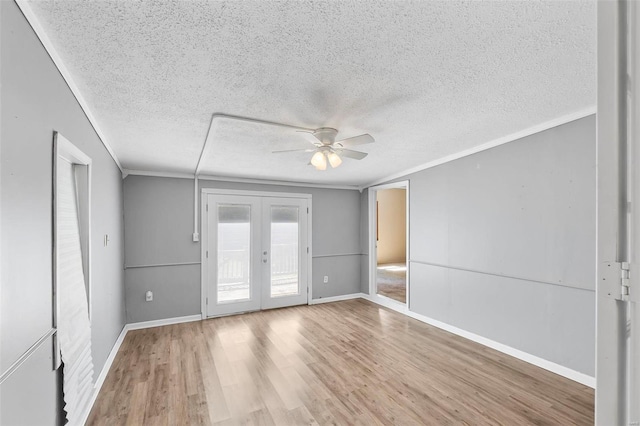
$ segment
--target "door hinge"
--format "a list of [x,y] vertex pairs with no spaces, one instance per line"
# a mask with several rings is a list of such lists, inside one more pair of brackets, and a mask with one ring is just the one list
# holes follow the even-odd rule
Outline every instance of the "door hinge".
[[206,297],[206,305],[208,305],[208,297]]
[[307,253],[309,253],[309,247],[307,247]]
[[307,215],[309,213],[309,209],[307,206],[306,211],[307,209]]
[[208,249],[206,252],[206,258],[208,258]]
[[603,262],[600,275],[600,289],[604,291],[606,296],[615,300],[626,301],[637,301],[637,295],[634,295],[630,287],[630,264],[627,262]]

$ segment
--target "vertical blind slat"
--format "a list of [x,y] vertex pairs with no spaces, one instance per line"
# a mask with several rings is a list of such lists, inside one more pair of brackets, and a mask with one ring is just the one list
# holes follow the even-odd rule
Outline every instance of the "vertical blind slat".
[[77,199],[73,166],[65,161],[59,161],[57,170],[56,201],[56,250],[58,258],[57,267],[57,289],[59,301],[58,324],[58,336],[63,364],[63,379],[64,407],[70,425],[78,425],[86,409],[93,389],[93,364],[91,352],[91,332],[88,314],[87,296],[82,262]]

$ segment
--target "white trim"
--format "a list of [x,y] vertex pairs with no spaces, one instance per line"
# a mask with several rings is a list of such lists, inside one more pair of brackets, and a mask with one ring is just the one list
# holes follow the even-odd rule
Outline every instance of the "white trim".
[[55,328],[52,328],[45,333],[30,347],[12,364],[3,372],[1,372],[0,377],[0,385],[12,375],[16,371],[23,365],[25,361],[26,361],[40,348],[42,344],[48,341],[51,336],[55,340],[55,335],[57,331]]
[[126,324],[122,329],[115,343],[106,360],[101,372],[98,377],[94,386],[96,389],[96,397],[103,384],[105,380],[109,370],[114,361],[119,349],[123,342],[128,330]]
[[125,325],[113,346],[97,379],[94,385],[94,389],[88,405],[88,408],[81,418],[81,424],[86,424],[88,418],[111,367],[128,331],[126,325]]
[[[53,150],[54,154],[53,167],[53,200],[53,243],[52,247],[53,251],[52,261],[53,265],[53,327],[57,328],[60,307],[57,289],[58,277],[57,265],[58,261],[57,243],[57,219],[58,175],[59,161],[66,161],[73,165],[82,165],[87,167],[86,176],[86,209],[84,213],[86,221],[86,230],[83,231],[82,212],[78,203],[78,224],[80,228],[81,244],[84,242],[83,265],[86,284],[89,325],[92,325],[93,313],[93,299],[92,236],[92,174],[93,170],[92,159],[84,153],[60,133],[54,130],[53,135]],[[61,355],[57,332],[54,337],[54,364],[57,369],[61,364]]]
[[208,318],[208,281],[209,279],[208,264],[206,253],[209,243],[209,224],[207,212],[208,199],[208,194],[203,191],[200,195],[201,199],[200,207],[202,211],[200,215],[202,223],[200,224],[200,228],[202,236],[200,245],[201,251],[201,300],[201,319],[204,320]]
[[[196,174],[194,177],[194,187],[193,192],[194,196],[193,219],[194,217],[193,225],[192,242],[196,242],[200,241],[200,236],[198,228],[199,228],[198,205],[198,199],[199,193],[198,195],[199,183],[198,177]],[[204,216],[201,214],[202,220],[204,220]],[[204,196],[202,199],[204,200]]]
[[[374,186],[368,188],[368,210],[369,232],[369,294],[377,298],[387,299],[393,303],[397,303],[400,305],[410,306],[410,293],[409,289],[410,285],[410,180],[404,180],[397,182]],[[406,298],[405,303],[389,299],[383,296],[377,295],[376,285],[377,267],[377,248],[375,236],[376,236],[376,227],[377,218],[375,214],[376,210],[377,191],[388,189],[405,189],[406,217],[406,223],[405,227],[406,237],[406,256],[405,260],[406,270]]]
[[[204,180],[226,182],[267,185],[325,189],[335,189],[361,191],[360,187],[356,185],[323,184],[319,183],[302,182],[271,180],[252,178],[226,177],[224,176],[198,175],[198,180]],[[194,175],[189,173],[148,171],[124,169],[123,172],[124,177],[129,175],[172,178],[194,179]]]
[[107,151],[110,155],[121,172],[124,171],[114,151],[108,142],[104,134],[100,128],[95,117],[89,108],[88,104],[82,95],[78,87],[75,83],[69,71],[64,64],[60,56],[39,21],[36,15],[31,8],[27,0],[15,0],[20,9],[36,35],[47,52],[68,86]]
[[188,266],[199,265],[202,263],[199,261],[196,262],[184,262],[168,263],[156,264],[134,265],[126,265],[125,264],[124,269],[151,268],[158,267],[165,267],[184,266]]
[[544,131],[584,118],[591,115],[596,114],[596,105],[550,120],[528,128],[484,143],[473,147],[409,169],[392,174],[384,178],[373,181],[359,187],[362,190],[372,186],[387,182],[394,179],[405,177],[411,174],[430,168],[458,159],[486,150]]
[[[639,310],[636,288],[638,284],[636,269],[640,260],[639,240],[640,211],[635,207],[639,201],[640,189],[637,184],[640,161],[639,141],[640,128],[638,118],[640,103],[640,56],[638,52],[638,28],[640,24],[640,10],[636,1],[598,1],[597,14],[597,95],[598,109],[603,112],[597,116],[597,178],[596,203],[597,207],[596,258],[596,368],[597,387],[595,395],[595,423],[599,425],[640,425],[640,383],[640,373],[638,359],[640,355]],[[607,270],[610,262],[629,263],[628,283],[631,288],[627,291],[621,290],[622,265],[617,266],[613,276]]]
[[[368,300],[375,301],[375,302],[384,306],[390,307],[394,306],[399,309],[405,308],[406,304],[397,300],[391,298],[386,296],[375,293],[371,293],[373,294],[368,295]],[[409,297],[409,293],[407,290],[407,298]]]
[[[288,186],[327,189],[357,190],[361,193],[364,189],[374,186],[399,178],[458,159],[517,140],[547,130],[587,117],[596,113],[596,105],[542,123],[514,133],[495,139],[474,147],[401,171],[363,185],[322,184],[306,182],[299,182],[235,177],[204,175],[198,175],[198,179],[228,182]],[[190,173],[148,171],[123,169],[123,178],[129,175],[194,179],[194,174]],[[25,0],[16,0],[20,3]]]
[[[595,389],[595,378],[516,349],[425,316],[409,311],[406,306],[398,303],[392,303],[391,299],[380,298],[377,300],[369,295],[362,293],[351,294],[315,299],[311,300],[309,305],[314,305],[349,300],[360,298],[388,308],[417,320],[491,348],[549,371]],[[91,398],[88,410],[83,418],[86,422],[109,371],[126,336],[128,331],[203,320],[200,314],[180,317],[125,324],[108,357],[94,386],[94,393]]]
[[190,179],[194,179],[194,175],[189,173],[171,172],[148,171],[140,170],[123,169],[123,178],[130,175],[156,177],[171,178]]
[[108,374],[123,342],[128,332],[128,331],[155,327],[195,321],[201,320],[200,315],[192,315],[190,316],[178,317],[159,320],[125,324],[114,344],[94,385],[93,394],[92,394],[86,411],[81,418],[81,425],[86,423]]
[[[204,319],[216,317],[222,315],[209,315],[208,310],[207,301],[209,289],[208,286],[208,264],[206,256],[206,252],[208,248],[209,238],[208,234],[209,230],[208,218],[206,208],[208,202],[207,197],[211,195],[234,196],[245,196],[263,198],[291,198],[301,200],[306,200],[307,215],[306,222],[307,235],[306,238],[306,246],[309,250],[306,254],[307,261],[306,272],[307,289],[306,304],[310,306],[312,299],[313,275],[312,271],[313,267],[312,222],[312,214],[313,210],[312,199],[312,194],[300,193],[271,192],[261,191],[251,191],[230,189],[202,188],[201,192],[200,215],[201,221],[200,228],[202,232],[201,255],[201,318]],[[265,303],[261,302],[261,309]],[[300,249],[304,250],[304,246]]]
[[365,254],[361,253],[336,253],[338,254],[334,254],[314,255],[313,258],[318,258],[339,257],[352,256],[361,256]]
[[314,305],[328,303],[349,300],[360,298],[365,298],[366,295],[363,293],[356,293],[352,294],[343,295],[320,298],[316,299],[312,299],[309,301],[309,305]]
[[202,320],[201,314],[196,314],[198,315],[193,315],[163,319],[140,322],[132,323],[127,324],[125,327],[127,331],[143,329],[175,324],[198,321]]
[[274,198],[288,198],[311,199],[311,194],[297,193],[271,192],[253,191],[230,189],[202,188],[202,194],[228,195],[239,196],[276,197]]
[[595,389],[596,384],[595,377],[585,374],[517,349],[445,323],[411,311],[405,306],[398,303],[392,303],[391,299],[376,298],[363,294],[362,298],[400,313],[443,330],[491,348],[505,354],[521,360],[589,387]]
[[322,184],[322,183],[301,182],[291,181],[250,178],[231,177],[207,175],[198,175],[198,179],[208,180],[239,183],[260,184],[269,185],[288,186],[309,188],[330,189],[352,190],[359,191],[359,185]]
[[[593,114],[596,112],[596,105],[588,108],[569,114],[485,143],[480,145],[413,168],[408,169],[374,181],[364,185],[327,185],[308,183],[224,177],[202,177],[203,179],[233,182],[254,183],[276,185],[314,187],[320,188],[361,190],[365,188],[429,168],[516,140]],[[72,92],[107,150],[125,177],[130,174],[155,173],[123,169],[114,151],[111,147],[77,86],[36,16],[26,0],[15,0],[22,12],[63,77]],[[170,177],[186,177],[193,178],[194,174],[168,173],[174,175],[182,175]],[[209,139],[208,134],[203,149],[203,154]],[[212,118],[212,122],[216,115],[215,113]],[[235,118],[231,116],[227,118]]]
[[54,130],[54,139],[56,146],[56,154],[68,161],[69,163],[73,164],[92,165],[92,159],[84,153],[67,139],[58,132]]
[[313,211],[312,204],[312,197],[310,196],[307,202],[308,211],[307,224],[307,245],[308,249],[307,258],[307,303],[311,304],[312,299],[313,295],[312,289],[313,285],[313,276],[312,272],[313,266],[313,249],[312,238],[313,234],[312,229],[312,215]]
[[213,122],[217,119],[226,119],[235,120],[271,126],[283,127],[312,133],[317,129],[312,129],[288,124],[250,117],[217,112],[213,114],[209,126],[205,140],[195,170],[195,175],[199,175],[200,167],[203,159],[208,151],[213,135],[212,128],[213,130]]

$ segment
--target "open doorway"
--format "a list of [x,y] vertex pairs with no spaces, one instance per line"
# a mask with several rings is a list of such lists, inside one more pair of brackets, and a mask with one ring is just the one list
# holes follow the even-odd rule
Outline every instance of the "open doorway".
[[371,294],[403,304],[407,304],[408,298],[408,282],[407,278],[408,252],[408,234],[407,230],[408,204],[408,183],[407,181],[371,188],[369,193],[370,201],[370,218],[372,223],[371,244]]

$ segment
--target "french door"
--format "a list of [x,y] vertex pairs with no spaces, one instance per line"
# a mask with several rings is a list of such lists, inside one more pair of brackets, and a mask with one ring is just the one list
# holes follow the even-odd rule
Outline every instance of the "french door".
[[203,312],[209,317],[302,304],[307,304],[309,255],[308,250],[308,198],[255,195],[235,195],[227,193],[204,193],[203,198],[203,301]]

